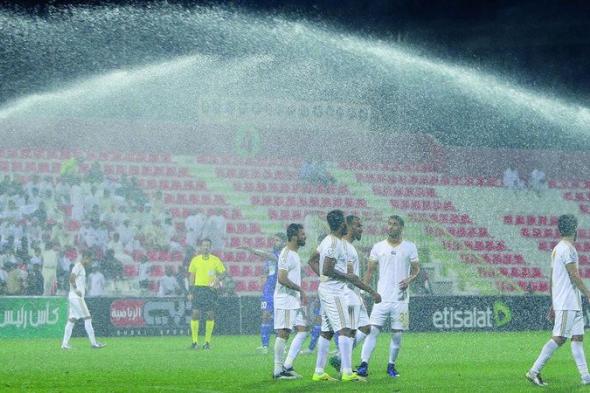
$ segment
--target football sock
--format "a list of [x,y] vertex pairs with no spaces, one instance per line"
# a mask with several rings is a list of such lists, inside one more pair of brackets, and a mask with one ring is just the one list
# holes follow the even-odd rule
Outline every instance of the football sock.
[[551,357],[555,351],[555,350],[559,348],[558,344],[551,338],[545,345],[542,350],[539,356],[533,365],[531,369],[534,373],[539,373],[545,364]]
[[311,332],[311,337],[309,345],[309,350],[313,351],[315,348],[321,333],[321,326],[319,325],[314,325]]
[[581,377],[588,377],[589,372],[588,371],[587,363],[584,351],[583,342],[577,341],[571,341],[571,350],[573,358],[580,373]]
[[295,359],[301,348],[301,347],[307,336],[307,332],[298,332],[295,336],[290,346],[284,365],[287,369],[292,367]]
[[196,344],[198,344],[199,326],[199,321],[197,320],[191,320],[191,326],[192,342]]
[[350,375],[352,372],[352,355],[353,343],[354,339],[352,337],[340,336],[339,341],[339,346],[341,357],[341,373],[343,374]]
[[64,336],[63,339],[62,344],[63,346],[67,346],[69,343],[70,338],[74,327],[75,323],[68,320],[65,326]]
[[372,326],[370,333],[366,338],[361,352],[361,362],[368,362],[376,345],[378,335],[379,335],[380,330],[377,326]]
[[212,335],[214,329],[215,321],[213,320],[207,320],[206,323],[206,327],[205,342],[210,344],[211,343]]
[[394,332],[396,333],[392,333],[390,343],[389,359],[389,363],[395,363],[396,360],[400,350],[401,345],[402,333],[400,332]]
[[329,351],[330,341],[320,335],[317,346],[318,347],[317,352],[317,356],[315,372],[317,374],[323,374],[327,360],[328,355]]
[[286,344],[286,340],[277,336],[276,336],[275,340],[274,351],[274,375],[277,375],[281,373],[283,365],[283,357]]
[[367,336],[367,334],[366,334],[360,330],[357,330],[355,336],[353,347],[355,347],[363,342],[363,341]]
[[92,321],[91,319],[85,319],[84,322],[85,329],[89,339],[92,345],[96,345],[95,333],[93,328]]
[[269,346],[270,338],[273,326],[269,323],[262,323],[260,326],[261,343],[263,347],[267,347]]

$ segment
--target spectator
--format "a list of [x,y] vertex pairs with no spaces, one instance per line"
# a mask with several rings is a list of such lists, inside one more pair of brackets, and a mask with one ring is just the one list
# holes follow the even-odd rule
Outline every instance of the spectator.
[[6,289],[8,277],[8,271],[7,273],[8,268],[8,264],[4,263],[0,269],[0,295],[5,295],[6,293]]
[[7,269],[7,278],[6,293],[12,296],[16,296],[24,294],[24,280],[22,271],[13,263],[9,262]]
[[37,259],[33,258],[31,264],[31,270],[27,276],[26,285],[26,294],[30,296],[39,296],[43,295],[44,291],[44,278],[41,271],[42,262],[40,258]]
[[166,266],[165,271],[165,276],[161,277],[159,281],[159,287],[158,296],[160,297],[173,296],[181,294],[181,289],[175,276],[174,275],[174,271],[172,266]]
[[217,253],[223,250],[225,238],[226,238],[226,226],[227,226],[225,218],[222,214],[222,209],[218,208],[215,214],[207,218],[202,235],[202,239],[211,239],[211,251]]
[[57,245],[50,241],[45,243],[45,248],[42,254],[43,265],[42,268],[42,274],[44,278],[44,296],[54,295],[55,293],[57,277],[57,268],[59,255],[58,254],[59,249]]
[[547,188],[546,178],[545,177],[545,173],[541,170],[535,168],[530,175],[529,185],[531,189],[540,197],[541,192]]
[[196,209],[192,211],[191,215],[187,216],[184,223],[186,232],[186,245],[195,246],[198,244],[203,237],[203,233],[207,222],[207,219],[202,212],[201,209]]
[[97,265],[92,265],[91,272],[88,277],[88,281],[89,285],[87,297],[100,297],[104,296],[105,292],[105,277],[102,273]]
[[113,249],[107,249],[106,253],[102,262],[102,267],[105,273],[107,279],[117,281],[122,279],[123,273],[123,266],[121,262],[115,258]]
[[147,257],[148,256],[142,256],[139,268],[138,277],[139,284],[140,290],[143,294],[147,293],[149,289],[149,283],[150,279],[149,279],[151,271],[151,265]]

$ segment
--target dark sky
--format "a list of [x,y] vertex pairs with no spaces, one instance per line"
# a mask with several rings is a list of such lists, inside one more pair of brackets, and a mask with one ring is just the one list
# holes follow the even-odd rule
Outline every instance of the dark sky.
[[[204,1],[167,1],[189,7],[195,4],[214,4],[240,8],[263,13],[276,13],[290,17],[317,20],[349,30],[402,41],[420,47],[441,58],[488,69],[508,76],[520,84],[533,89],[540,89],[585,102],[590,98],[590,1],[506,0],[379,0],[369,1],[347,0],[272,0]],[[146,6],[154,2],[144,1],[68,1],[57,0],[46,2],[0,0],[2,8],[44,17],[55,7],[62,8],[71,5],[101,5],[130,4]],[[4,80],[0,95],[0,102],[26,92],[26,87]],[[15,66],[12,70],[14,80],[27,79],[27,67]],[[34,70],[39,83],[56,73],[48,68],[45,76]],[[22,65],[27,60],[15,58],[15,64]],[[55,61],[49,68],[60,66]]]

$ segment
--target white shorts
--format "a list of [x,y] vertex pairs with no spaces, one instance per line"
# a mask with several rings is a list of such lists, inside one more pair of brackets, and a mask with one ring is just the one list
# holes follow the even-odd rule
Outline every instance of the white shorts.
[[553,332],[552,331],[553,336],[563,337],[570,338],[574,335],[584,335],[584,319],[582,311],[555,310],[555,318]]
[[358,294],[351,290],[351,294],[348,294],[348,299],[351,316],[352,329],[356,330],[360,327],[371,325],[370,324],[369,318],[366,307],[362,298]]
[[408,303],[402,302],[382,302],[374,305],[370,317],[370,324],[375,326],[382,327],[389,316],[391,319],[391,329],[396,330],[407,330],[409,327],[409,318]]
[[84,298],[71,296],[68,298],[69,302],[69,308],[68,319],[75,319],[88,318],[90,317],[90,313],[86,304]]
[[293,330],[294,327],[299,326],[307,327],[305,316],[302,308],[296,309],[280,309],[274,308],[274,330],[284,329]]
[[320,299],[321,307],[322,322],[321,331],[325,332],[330,331],[336,332],[346,328],[352,328],[351,313],[346,295],[343,296],[324,292],[320,290],[318,293]]

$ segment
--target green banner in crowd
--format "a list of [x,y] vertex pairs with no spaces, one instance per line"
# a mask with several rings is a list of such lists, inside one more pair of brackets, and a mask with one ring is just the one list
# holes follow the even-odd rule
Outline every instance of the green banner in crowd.
[[67,316],[67,299],[61,297],[57,298],[53,297],[2,297],[0,300],[0,337],[60,337],[63,333],[63,329]]

